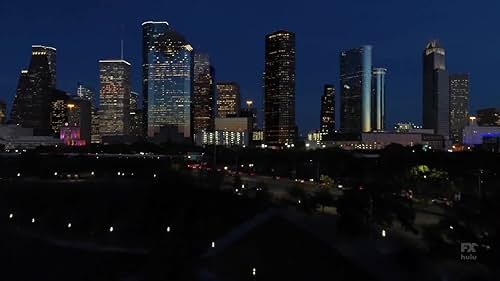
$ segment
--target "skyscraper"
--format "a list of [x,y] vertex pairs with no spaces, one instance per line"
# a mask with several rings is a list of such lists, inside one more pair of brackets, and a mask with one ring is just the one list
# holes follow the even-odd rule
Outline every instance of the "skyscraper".
[[296,138],[297,130],[295,119],[295,34],[287,31],[280,30],[265,36],[265,60],[264,83],[264,141],[267,145],[274,146],[281,146],[294,143]]
[[174,129],[185,138],[191,138],[192,120],[191,103],[193,68],[193,49],[183,36],[173,30],[167,22],[159,22],[147,21],[142,24],[143,34],[143,96],[145,120],[144,124],[147,128],[147,136],[152,137],[160,133],[160,129],[164,127],[170,131]]
[[385,130],[385,76],[388,69],[382,68],[374,68],[373,70],[372,99],[371,97],[372,107],[371,111],[372,115],[371,119],[372,123],[372,130],[381,131]]
[[324,85],[323,94],[321,97],[320,121],[320,132],[323,136],[330,137],[334,133],[335,129],[335,89],[333,85],[326,84],[328,85]]
[[455,143],[462,143],[463,135],[463,129],[467,124],[468,114],[469,114],[468,110],[469,82],[469,74],[450,74],[449,78],[450,112],[450,136],[451,140]]
[[37,45],[32,45],[32,54],[30,64],[27,70],[22,69],[18,84],[11,114],[11,118],[14,123],[27,127],[34,128],[34,132],[39,135],[50,134],[50,108],[51,92],[55,87],[56,73],[56,48]]
[[130,99],[130,135],[136,137],[138,137],[142,136],[142,112],[139,107],[139,94],[135,92],[131,92]]
[[235,82],[216,82],[217,100],[217,115],[219,118],[234,117],[238,116],[240,109],[240,92],[239,85]]
[[67,111],[67,103],[70,98],[66,92],[59,90],[53,89],[51,94],[50,109],[50,124],[53,136],[59,136],[60,130],[68,120]]
[[92,116],[91,107],[92,109],[91,101],[87,99],[79,97],[75,97],[68,101],[66,107],[67,120],[67,124],[71,127],[75,127],[79,129],[81,139],[85,140],[85,144],[90,144],[91,140],[91,120]]
[[[86,134],[85,129],[81,130],[81,136],[85,139],[87,144],[94,143],[100,143],[99,127],[98,108],[98,97],[95,93],[93,89],[81,83],[77,83],[77,97],[84,100],[89,101],[90,105],[90,114],[91,112],[90,121],[90,138],[88,139]],[[83,120],[83,124],[87,121]]]
[[433,129],[436,134],[448,137],[450,132],[449,127],[449,82],[448,75],[445,64],[445,50],[435,41],[431,41],[427,44],[423,54],[423,125],[424,129]]
[[372,106],[371,98],[372,92],[371,88],[372,84],[372,46],[366,45],[361,47],[347,50],[340,53],[340,83],[341,93],[340,130],[347,132],[370,132],[372,129]]
[[215,96],[214,73],[214,69],[210,64],[209,56],[206,54],[196,53],[194,56],[194,68],[193,91],[193,100],[192,104],[193,108],[193,124],[195,132],[204,131],[211,131],[214,127],[214,111]]
[[254,107],[254,102],[251,100],[246,100],[244,104],[246,105],[240,110],[240,112],[239,116],[241,117],[245,117],[250,119],[251,127],[254,130],[258,128],[257,123],[257,110],[255,106]]
[[100,74],[100,89],[99,130],[100,136],[125,136],[129,134],[130,126],[130,116],[129,116],[131,84],[130,83],[130,72],[131,64],[124,60],[99,60]]

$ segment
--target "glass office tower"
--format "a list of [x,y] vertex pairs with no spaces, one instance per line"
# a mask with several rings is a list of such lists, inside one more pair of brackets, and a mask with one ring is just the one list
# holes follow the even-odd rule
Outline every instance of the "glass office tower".
[[341,96],[340,127],[343,132],[370,132],[372,129],[371,97],[372,93],[371,89],[372,83],[372,46],[366,45],[361,47],[347,50],[340,53],[340,84]]
[[326,84],[328,85],[324,85],[323,95],[321,97],[320,120],[320,132],[322,136],[326,136],[325,140],[332,136],[335,130],[335,89],[333,85]]
[[197,53],[194,56],[194,68],[193,91],[192,103],[193,109],[193,119],[194,132],[207,131],[212,131],[214,126],[215,96],[214,69],[211,65],[209,57],[207,54]]
[[144,126],[147,130],[147,136],[152,137],[159,134],[161,128],[174,129],[185,138],[191,138],[192,132],[192,119],[191,104],[193,69],[193,49],[183,36],[173,30],[167,22],[159,22],[147,21],[142,24],[143,34],[143,78]]
[[385,130],[385,76],[388,69],[382,68],[374,68],[373,71],[372,100],[372,110],[371,108],[372,115],[371,119],[372,123],[372,130],[381,131]]

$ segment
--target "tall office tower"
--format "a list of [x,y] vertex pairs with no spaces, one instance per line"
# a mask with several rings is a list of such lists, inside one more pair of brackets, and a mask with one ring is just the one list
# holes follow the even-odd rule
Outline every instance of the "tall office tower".
[[214,108],[215,96],[214,73],[213,67],[211,67],[209,57],[207,54],[196,53],[194,56],[194,69],[192,107],[193,105],[193,120],[194,132],[207,131],[213,130],[214,126]]
[[450,96],[449,101],[450,113],[449,111],[450,125],[450,136],[451,140],[455,143],[462,143],[463,139],[463,129],[467,124],[469,111],[468,110],[469,102],[468,104],[469,90],[469,74],[449,74],[449,94]]
[[147,129],[147,136],[152,137],[160,133],[160,129],[165,128],[170,131],[175,130],[185,138],[191,138],[192,122],[191,102],[193,70],[193,49],[183,36],[173,30],[167,22],[159,22],[147,21],[142,24],[143,34],[143,95],[144,125]]
[[2,100],[0,100],[0,125],[6,123],[7,115],[7,110],[6,103]]
[[216,82],[217,100],[217,116],[220,118],[233,117],[237,117],[239,113],[240,109],[240,92],[239,85],[235,82]]
[[87,144],[94,143],[100,143],[99,130],[98,107],[97,109],[98,101],[98,97],[95,93],[93,89],[81,83],[77,83],[77,97],[83,100],[89,101],[90,105],[90,137],[88,140],[87,138],[85,130],[81,133],[82,138],[85,139]]
[[98,144],[102,142],[102,139],[99,130],[100,123],[99,120],[99,112],[97,108],[94,108],[94,109],[91,114],[91,143],[94,144]]
[[77,97],[67,101],[66,110],[67,120],[67,124],[72,127],[78,127],[80,131],[80,135],[81,139],[85,140],[85,144],[90,144],[92,132],[91,133],[92,110],[92,106],[91,101],[85,98]]
[[280,30],[265,36],[265,60],[264,83],[264,141],[267,145],[274,146],[281,146],[294,143],[296,138],[297,130],[295,119],[295,33]]
[[423,125],[424,129],[433,129],[436,134],[448,137],[450,132],[449,127],[449,79],[445,64],[445,50],[435,41],[431,41],[427,44],[423,54]]
[[321,97],[320,120],[320,131],[321,135],[328,137],[327,138],[332,136],[335,130],[335,89],[333,85],[326,84],[328,85],[324,85],[323,94]]
[[250,119],[251,127],[254,130],[258,128],[257,121],[257,109],[258,108],[254,107],[254,102],[251,100],[247,100],[245,101],[245,105],[240,111],[239,116],[241,117],[245,117]]
[[131,92],[130,99],[130,134],[131,136],[138,137],[142,136],[142,112],[139,107],[139,94],[135,92]]
[[372,123],[372,130],[381,131],[385,130],[385,76],[388,69],[382,68],[373,68],[372,91],[372,95],[371,99],[372,105],[372,110],[371,108],[372,115],[371,119]]
[[14,123],[27,127],[34,128],[35,134],[40,135],[50,134],[50,109],[51,91],[55,88],[56,72],[56,48],[37,45],[32,45],[32,54],[30,64],[28,70],[22,70],[19,80],[11,114],[11,118]]
[[52,91],[50,105],[50,124],[53,136],[59,136],[60,130],[64,125],[67,121],[67,103],[70,98],[66,92],[60,90],[54,89]]
[[130,127],[130,117],[129,115],[131,86],[130,73],[131,64],[124,60],[99,60],[100,74],[100,87],[99,132],[100,136],[124,136],[129,135]]
[[487,108],[479,109],[477,112],[477,124],[480,126],[496,126],[500,127],[500,107],[498,108]]
[[340,129],[345,132],[369,132],[373,129],[371,120],[372,116],[371,109],[372,105],[371,100],[372,90],[371,92],[372,78],[372,46],[367,45],[357,48],[349,49],[340,53],[340,80],[341,96],[340,101],[341,105],[340,118]]

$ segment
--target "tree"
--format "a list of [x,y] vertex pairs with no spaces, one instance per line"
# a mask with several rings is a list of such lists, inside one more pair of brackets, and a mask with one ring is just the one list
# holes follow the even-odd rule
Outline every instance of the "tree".
[[323,187],[328,188],[326,189],[334,188],[334,180],[330,177],[327,175],[321,175],[320,178],[320,186]]

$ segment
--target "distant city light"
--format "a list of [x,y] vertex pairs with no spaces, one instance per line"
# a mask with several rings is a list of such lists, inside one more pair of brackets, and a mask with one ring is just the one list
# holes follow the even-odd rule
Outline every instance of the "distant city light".
[[67,225],[67,228],[71,228],[72,226],[71,222],[70,224],[69,222]]
[[256,276],[256,268],[254,268],[256,267],[252,268],[252,275],[255,276]]
[[449,227],[452,231],[454,228],[451,224]]
[[12,213],[9,214],[9,219],[12,219],[14,216],[14,214]]
[[171,227],[169,226],[167,226],[166,231],[169,232],[171,231]]
[[113,232],[114,231],[114,227],[112,225],[109,229],[109,232]]
[[155,174],[154,173],[153,178],[156,178],[158,176]]
[[20,177],[21,175],[21,173],[17,173],[17,177]]
[[37,222],[36,221],[35,218],[32,218],[31,221],[33,223]]
[[382,237],[386,237],[386,232],[383,228],[381,235],[382,233]]
[[93,176],[96,174],[92,171],[91,174]]
[[213,248],[215,248],[215,241],[212,241],[211,246]]
[[57,176],[59,174],[56,172],[54,172],[54,176]]

